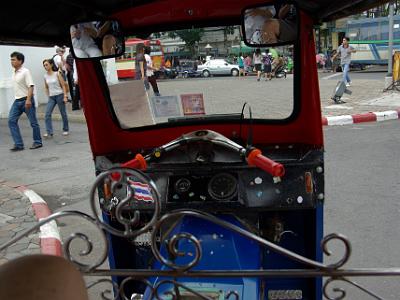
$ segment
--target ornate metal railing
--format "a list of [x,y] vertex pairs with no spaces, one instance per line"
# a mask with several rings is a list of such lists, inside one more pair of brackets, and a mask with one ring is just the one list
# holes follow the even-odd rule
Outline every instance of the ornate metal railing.
[[[327,278],[323,285],[323,295],[330,300],[338,300],[346,298],[346,291],[341,288],[332,287],[335,282],[345,282],[356,288],[375,299],[383,299],[371,291],[350,279],[354,277],[389,276],[400,276],[400,268],[361,268],[347,269],[343,268],[351,256],[351,244],[345,236],[338,234],[330,234],[322,239],[321,245],[323,252],[327,255],[332,255],[327,245],[332,241],[339,241],[343,244],[344,250],[343,255],[334,263],[326,264],[301,256],[238,226],[201,211],[180,209],[161,215],[161,205],[158,191],[152,180],[145,174],[135,170],[122,168],[114,168],[99,175],[92,187],[90,193],[90,202],[93,216],[77,211],[63,211],[55,213],[39,222],[31,228],[24,231],[6,243],[0,246],[0,252],[28,235],[38,230],[42,226],[54,220],[59,220],[66,217],[77,217],[95,226],[104,246],[100,254],[95,261],[89,264],[82,262],[82,257],[86,257],[93,253],[93,244],[87,234],[80,232],[73,233],[63,242],[63,248],[66,258],[73,263],[86,276],[100,277],[105,276],[120,276],[126,278],[119,284],[109,279],[100,279],[87,286],[91,288],[101,283],[110,283],[114,291],[106,290],[100,294],[103,299],[140,299],[139,296],[125,295],[125,287],[130,281],[140,282],[147,286],[150,293],[149,299],[159,299],[163,296],[168,296],[173,299],[178,299],[182,291],[188,292],[200,299],[211,299],[173,279],[163,279],[154,285],[147,279],[152,277],[175,278],[183,277],[188,278],[225,278],[242,277],[265,278],[310,278],[323,277]],[[280,254],[304,266],[304,269],[254,270],[192,270],[202,258],[202,244],[193,234],[183,232],[172,235],[168,240],[160,241],[160,229],[166,222],[186,216],[211,222],[256,242],[261,246]],[[154,256],[160,264],[170,268],[165,270],[133,269],[103,269],[99,267],[107,260],[108,244],[107,234],[130,239],[136,238],[145,233],[152,233],[148,244]],[[132,203],[135,192],[131,186],[126,183],[129,176],[133,176],[138,180],[149,185],[153,200],[152,216],[144,226],[138,227],[141,213],[139,210],[131,211],[128,218],[125,212],[132,209]],[[175,258],[189,255],[179,250],[179,243],[182,239],[191,241],[195,250],[191,255],[189,263],[177,264]],[[123,230],[118,229],[103,221],[101,212],[98,207],[99,202],[113,213],[113,218],[122,226]],[[79,253],[79,258],[72,256],[71,246],[76,238],[86,243],[86,248]],[[160,295],[159,289],[165,284],[174,285],[173,289]],[[224,299],[240,299],[239,294],[235,291],[230,291]],[[167,255],[163,256],[160,250],[160,243],[166,247]],[[125,189],[126,193],[121,197],[115,197]]]

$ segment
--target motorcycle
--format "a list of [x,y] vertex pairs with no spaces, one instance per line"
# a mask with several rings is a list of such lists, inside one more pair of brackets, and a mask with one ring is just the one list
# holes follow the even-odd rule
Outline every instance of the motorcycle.
[[286,78],[288,71],[286,65],[280,65],[282,66],[278,66],[273,72],[273,76],[276,78]]

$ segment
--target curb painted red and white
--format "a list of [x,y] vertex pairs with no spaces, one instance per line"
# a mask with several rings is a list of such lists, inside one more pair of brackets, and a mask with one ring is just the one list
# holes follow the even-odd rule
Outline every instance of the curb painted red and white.
[[387,111],[379,112],[372,112],[360,114],[348,115],[326,117],[322,117],[322,123],[324,126],[343,125],[360,123],[367,122],[379,122],[383,121],[390,120],[400,119],[400,109],[398,110]]
[[[40,243],[41,253],[44,254],[59,256],[63,256],[61,240],[59,232],[58,227],[54,220],[40,227]],[[36,193],[32,190],[27,188],[24,186],[17,186],[5,183],[2,183],[15,188],[24,194],[30,201],[32,205],[33,210],[38,221],[40,221],[45,218],[51,215],[51,212],[46,202]]]

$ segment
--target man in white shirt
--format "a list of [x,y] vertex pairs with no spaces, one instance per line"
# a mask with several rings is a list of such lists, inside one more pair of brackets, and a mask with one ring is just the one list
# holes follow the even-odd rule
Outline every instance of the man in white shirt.
[[155,96],[160,96],[160,95],[156,79],[154,72],[156,70],[153,66],[152,60],[150,55],[151,51],[150,45],[145,48],[145,54],[144,54],[147,65],[146,75],[149,82],[152,86],[153,90]]
[[53,56],[53,58],[55,66],[64,73],[65,73],[66,69],[66,61],[64,57],[65,52],[65,48],[57,47],[56,50],[56,55]]
[[34,85],[30,71],[23,66],[24,60],[24,55],[18,52],[14,52],[10,54],[11,60],[11,64],[14,69],[13,75],[12,77],[14,86],[15,100],[10,110],[8,122],[9,127],[14,143],[14,147],[9,150],[14,152],[24,150],[24,145],[18,124],[18,121],[22,113],[26,114],[30,122],[30,124],[33,130],[33,143],[30,149],[36,149],[42,147],[42,140],[40,132],[40,128],[36,116],[36,111],[33,93]]

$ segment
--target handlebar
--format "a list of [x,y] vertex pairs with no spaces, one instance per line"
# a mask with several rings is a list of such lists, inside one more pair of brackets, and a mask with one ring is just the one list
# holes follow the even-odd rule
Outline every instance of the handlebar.
[[[134,159],[131,160],[120,165],[122,166],[119,167],[136,169],[140,170],[144,170],[147,168],[147,164],[145,159],[141,154],[137,154]],[[120,176],[121,177],[119,173],[112,173],[111,176],[112,179],[116,181],[120,180]]]
[[141,154],[137,154],[134,159],[131,160],[122,164],[121,167],[128,168],[143,170],[144,170],[147,168],[147,164],[145,159]]
[[280,177],[284,176],[285,172],[285,169],[283,165],[272,160],[264,156],[260,150],[258,149],[252,149],[247,156],[247,161],[249,165],[258,167],[259,168],[265,171],[270,174],[274,177]]
[[[283,165],[272,160],[264,156],[260,150],[256,148],[250,148],[246,149],[218,133],[208,130],[199,130],[183,135],[183,136],[164,145],[157,149],[151,154],[144,157],[140,154],[137,154],[134,159],[131,160],[120,165],[121,167],[142,170],[147,170],[147,161],[150,161],[152,157],[159,158],[162,152],[166,152],[191,141],[207,141],[233,149],[246,156],[247,163],[251,166],[255,166],[265,171],[274,177],[274,181],[279,182],[281,177],[285,176],[285,169]],[[115,180],[119,179],[118,174],[112,174],[112,178]]]

